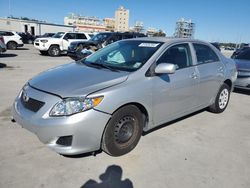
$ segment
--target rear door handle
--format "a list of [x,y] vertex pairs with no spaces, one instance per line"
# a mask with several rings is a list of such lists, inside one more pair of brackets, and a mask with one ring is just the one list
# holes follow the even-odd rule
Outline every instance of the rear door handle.
[[223,67],[219,67],[218,70],[219,72],[223,72],[224,71]]
[[190,77],[194,79],[197,79],[198,77],[196,73],[192,73]]

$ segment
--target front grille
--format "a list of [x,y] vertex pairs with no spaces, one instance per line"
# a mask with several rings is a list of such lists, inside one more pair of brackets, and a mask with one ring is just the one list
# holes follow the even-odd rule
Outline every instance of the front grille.
[[69,136],[65,136],[59,137],[59,138],[56,143],[56,144],[64,146],[71,146],[72,144],[72,140],[73,136],[71,135]]
[[26,108],[34,112],[37,112],[45,103],[41,101],[39,101],[35,99],[31,98],[27,98],[27,96],[24,96],[24,92],[22,92],[21,98],[21,102],[25,108]]

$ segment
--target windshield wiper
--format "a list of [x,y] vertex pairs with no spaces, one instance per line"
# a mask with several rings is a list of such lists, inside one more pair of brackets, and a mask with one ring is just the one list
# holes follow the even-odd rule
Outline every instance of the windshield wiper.
[[100,63],[93,62],[89,64],[91,65],[98,66],[99,67],[108,69],[115,72],[119,72],[119,70],[113,68],[107,65]]

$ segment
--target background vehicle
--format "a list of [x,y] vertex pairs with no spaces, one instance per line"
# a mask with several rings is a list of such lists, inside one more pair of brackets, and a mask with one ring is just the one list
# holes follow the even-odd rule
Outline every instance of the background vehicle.
[[2,53],[6,51],[7,50],[6,47],[4,40],[4,39],[1,35],[0,38],[0,53]]
[[241,53],[249,49],[250,49],[250,46],[243,46],[243,47],[238,49],[234,51],[231,57],[232,58],[234,58]]
[[242,51],[237,55],[234,58],[236,65],[238,73],[236,82],[235,83],[235,88],[239,88],[246,89],[250,90],[250,48],[248,47],[249,48]]
[[98,51],[84,60],[75,62],[49,70],[29,80],[17,97],[13,105],[12,112],[14,119],[25,128],[36,134],[42,142],[55,151],[65,155],[71,155],[96,151],[100,149],[113,156],[118,156],[126,154],[136,147],[143,131],[147,131],[165,123],[207,107],[211,111],[215,113],[222,113],[227,107],[236,76],[236,68],[233,60],[226,58],[210,44],[201,41],[189,39],[149,38],[124,40],[113,43]]
[[36,38],[32,35],[28,33],[20,32],[18,32],[18,35],[21,36],[22,40],[24,44],[33,44],[33,43],[35,39]]
[[83,41],[71,42],[68,49],[67,54],[70,57],[75,60],[79,60],[85,57],[86,55],[85,51],[81,51],[86,48],[87,50],[90,49],[97,51],[97,50],[106,46],[107,45],[120,40],[133,38],[144,37],[145,37],[145,35],[141,33],[135,33],[127,32],[123,33],[119,32],[103,32],[105,33],[101,33],[97,34],[94,36],[88,41]]
[[0,36],[3,36],[5,43],[7,47],[7,49],[14,49],[14,50],[18,48],[16,47],[22,47],[24,45],[22,40],[20,36],[15,32],[9,31],[0,31]]
[[58,32],[50,38],[37,38],[34,42],[34,47],[39,50],[42,55],[44,55],[48,54],[51,56],[59,56],[60,54],[67,53],[67,50],[70,43],[74,41],[86,41],[90,39],[90,37],[87,33],[83,33],[67,32],[68,33],[62,32]]
[[38,38],[47,38],[51,37],[57,33],[45,33],[42,35],[37,35],[35,36],[36,40]]

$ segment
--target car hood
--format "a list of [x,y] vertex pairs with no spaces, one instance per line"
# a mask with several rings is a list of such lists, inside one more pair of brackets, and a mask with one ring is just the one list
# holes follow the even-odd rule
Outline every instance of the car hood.
[[250,71],[250,61],[248,60],[246,60],[234,59],[235,62],[238,70],[246,70]]
[[63,98],[70,97],[85,96],[96,91],[98,91],[118,84],[124,82],[127,78],[129,74],[128,72],[114,72],[110,70],[106,69],[98,69],[93,67],[89,67],[85,65],[78,62],[79,63],[72,63],[56,67],[48,70],[40,74],[29,81],[29,84],[33,87],[40,90],[58,95]]

